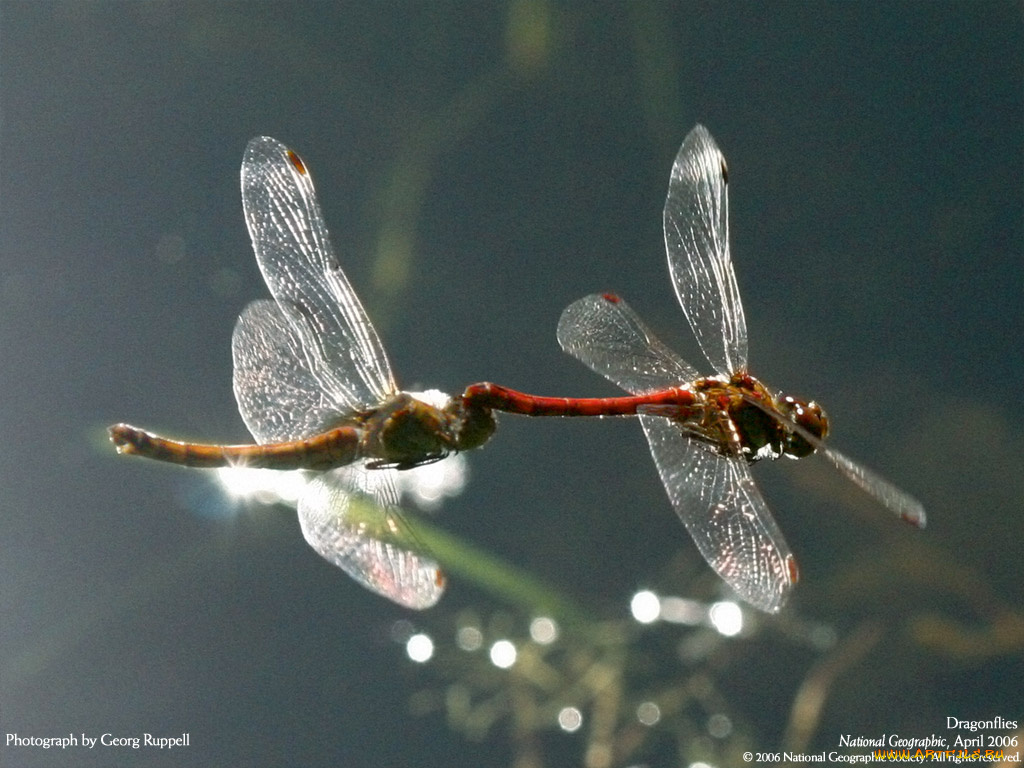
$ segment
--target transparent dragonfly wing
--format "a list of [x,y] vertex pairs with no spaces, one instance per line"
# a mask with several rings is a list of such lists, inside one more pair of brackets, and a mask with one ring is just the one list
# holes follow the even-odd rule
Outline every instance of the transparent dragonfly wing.
[[642,394],[671,387],[685,386],[699,377],[698,372],[678,355],[656,338],[624,300],[612,294],[594,294],[578,300],[565,309],[558,324],[557,337],[563,350],[630,393]]
[[370,590],[408,608],[420,610],[434,606],[444,592],[444,580],[437,562],[402,546],[401,534],[410,535],[398,526],[397,493],[394,486],[394,470],[380,470],[371,473],[358,468],[342,468],[319,476],[310,481],[299,500],[298,512],[301,529],[308,544],[320,555]]
[[718,374],[726,375],[747,369],[747,331],[743,309],[729,250],[728,219],[727,169],[724,157],[706,128],[698,124],[686,137],[674,162],[663,216],[664,232],[669,267],[677,297],[702,350]]
[[336,402],[328,396],[310,368],[301,339],[276,302],[264,299],[251,302],[242,312],[235,326],[232,342],[234,368],[233,387],[239,410],[249,430],[259,443],[280,442],[302,439],[322,432],[337,424],[340,418]]
[[260,269],[269,289],[301,343],[308,372],[340,412],[379,404],[397,389],[382,343],[338,262],[327,231],[309,172],[299,156],[271,137],[259,137],[249,141],[242,164],[241,181],[244,214]]
[[640,415],[640,420],[645,431],[657,469],[673,506],[705,560],[740,597],[758,609],[771,613],[779,612],[798,577],[795,561],[763,498],[753,482],[747,462],[722,455],[686,435],[679,425],[658,416]]
[[819,450],[832,462],[843,475],[883,506],[905,521],[920,528],[925,528],[927,521],[927,516],[923,505],[915,498],[892,484],[877,474],[830,447],[819,446]]

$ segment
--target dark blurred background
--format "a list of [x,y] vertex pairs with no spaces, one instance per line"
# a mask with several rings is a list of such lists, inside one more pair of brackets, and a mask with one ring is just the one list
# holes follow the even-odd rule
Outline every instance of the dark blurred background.
[[[1024,618],[1019,555],[1024,506],[1020,396],[1024,222],[1024,42],[1020,2],[722,3],[385,2],[375,3],[3,2],[0,20],[0,733],[20,736],[190,734],[190,747],[173,750],[0,748],[2,766],[557,765],[733,765],[739,750],[836,749],[840,734],[946,735],[946,718],[1024,720]],[[482,379],[546,395],[615,395],[615,388],[560,352],[553,333],[562,308],[591,291],[618,291],[673,348],[702,363],[667,277],[660,214],[675,149],[697,121],[709,126],[730,163],[731,246],[749,323],[752,369],[770,385],[815,398],[830,411],[836,445],[921,498],[931,514],[926,532],[907,531],[818,460],[757,467],[755,475],[802,566],[803,581],[780,617],[753,616],[739,638],[665,622],[642,628],[629,618],[629,598],[640,587],[708,602],[725,595],[672,512],[636,423],[503,420],[492,444],[470,456],[471,482],[434,522],[453,535],[544,581],[597,622],[570,628],[550,647],[529,640],[530,610],[456,576],[434,610],[415,616],[367,592],[311,552],[287,508],[243,505],[230,518],[213,512],[227,503],[205,474],[116,457],[103,428],[121,420],[192,438],[240,442],[248,437],[231,395],[230,332],[246,302],[266,295],[242,220],[237,173],[247,139],[270,134],[298,150],[311,168],[341,261],[388,348],[400,384],[455,390]],[[503,673],[452,643],[456,628],[472,625],[518,640],[522,665]],[[435,637],[437,658],[416,666],[392,637],[401,618]],[[584,727],[568,734],[549,713],[578,705]],[[642,726],[632,712],[644,701],[659,702],[661,722]]]

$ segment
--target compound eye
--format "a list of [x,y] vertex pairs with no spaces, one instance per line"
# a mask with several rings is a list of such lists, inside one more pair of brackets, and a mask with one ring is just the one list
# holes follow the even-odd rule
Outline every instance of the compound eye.
[[[805,402],[789,396],[780,399],[780,410],[784,413],[798,425],[819,440],[823,440],[828,434],[828,419],[823,409],[815,401]],[[800,435],[794,432],[787,436],[785,454],[795,458],[799,458],[811,455],[817,448]]]

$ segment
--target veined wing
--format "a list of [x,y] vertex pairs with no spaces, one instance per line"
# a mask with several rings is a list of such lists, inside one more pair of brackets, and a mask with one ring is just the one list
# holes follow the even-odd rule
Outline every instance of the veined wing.
[[234,367],[233,387],[240,413],[248,428],[259,443],[280,442],[306,438],[337,425],[340,416],[337,404],[327,393],[312,372],[305,348],[295,328],[282,312],[277,302],[266,299],[251,302],[242,312],[235,326],[232,341]]
[[747,369],[747,332],[743,309],[729,250],[728,223],[727,167],[723,156],[707,129],[698,124],[686,137],[674,161],[663,217],[664,231],[669,267],[677,297],[703,352],[718,373],[725,375]]
[[383,346],[339,264],[329,238],[309,172],[299,156],[271,137],[259,137],[249,141],[242,164],[241,183],[244,213],[256,256],[268,288],[299,337],[309,372],[341,412],[361,406],[376,405],[397,390]]
[[367,588],[405,607],[420,610],[433,606],[443,594],[445,581],[435,560],[415,553],[403,546],[397,530],[397,498],[393,476],[396,470],[365,471],[360,468],[342,468],[319,476],[310,481],[299,500],[298,515],[305,540],[316,552]]
[[763,498],[753,482],[747,461],[724,456],[686,436],[677,424],[657,416],[641,415],[640,419],[648,439],[653,457],[671,502],[705,560],[745,601],[766,612],[775,613],[781,608],[798,577],[795,561]]
[[626,302],[613,294],[594,294],[574,302],[563,312],[558,325],[557,338],[563,350],[575,357],[596,372],[633,394],[642,394],[671,387],[684,387],[700,376],[696,370],[654,336]]
[[844,475],[871,497],[905,521],[920,528],[925,528],[927,521],[927,516],[923,505],[915,498],[892,484],[877,474],[828,446],[821,446],[820,450],[837,468]]

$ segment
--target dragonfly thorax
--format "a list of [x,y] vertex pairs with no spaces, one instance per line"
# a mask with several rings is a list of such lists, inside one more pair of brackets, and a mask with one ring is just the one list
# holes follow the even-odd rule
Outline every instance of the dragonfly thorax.
[[406,393],[398,393],[365,415],[362,446],[362,454],[378,467],[407,468],[435,461],[445,457],[455,449],[450,427],[451,418],[441,410]]
[[828,428],[827,416],[817,403],[804,401],[788,396],[773,396],[761,382],[747,373],[736,373],[727,380],[723,377],[701,379],[694,383],[694,389],[702,398],[704,407],[698,420],[691,422],[690,427],[698,438],[705,440],[725,455],[734,455],[738,452],[750,463],[766,458],[802,458],[814,452],[815,446],[792,428],[794,423],[820,441],[826,436]]
[[496,423],[490,409],[464,405],[461,398],[451,398],[442,409],[408,393],[402,392],[391,397],[381,406],[366,413],[360,420],[363,427],[362,455],[371,460],[369,467],[374,468],[392,467],[405,469],[439,460],[454,452],[476,448],[488,440],[495,430]]

